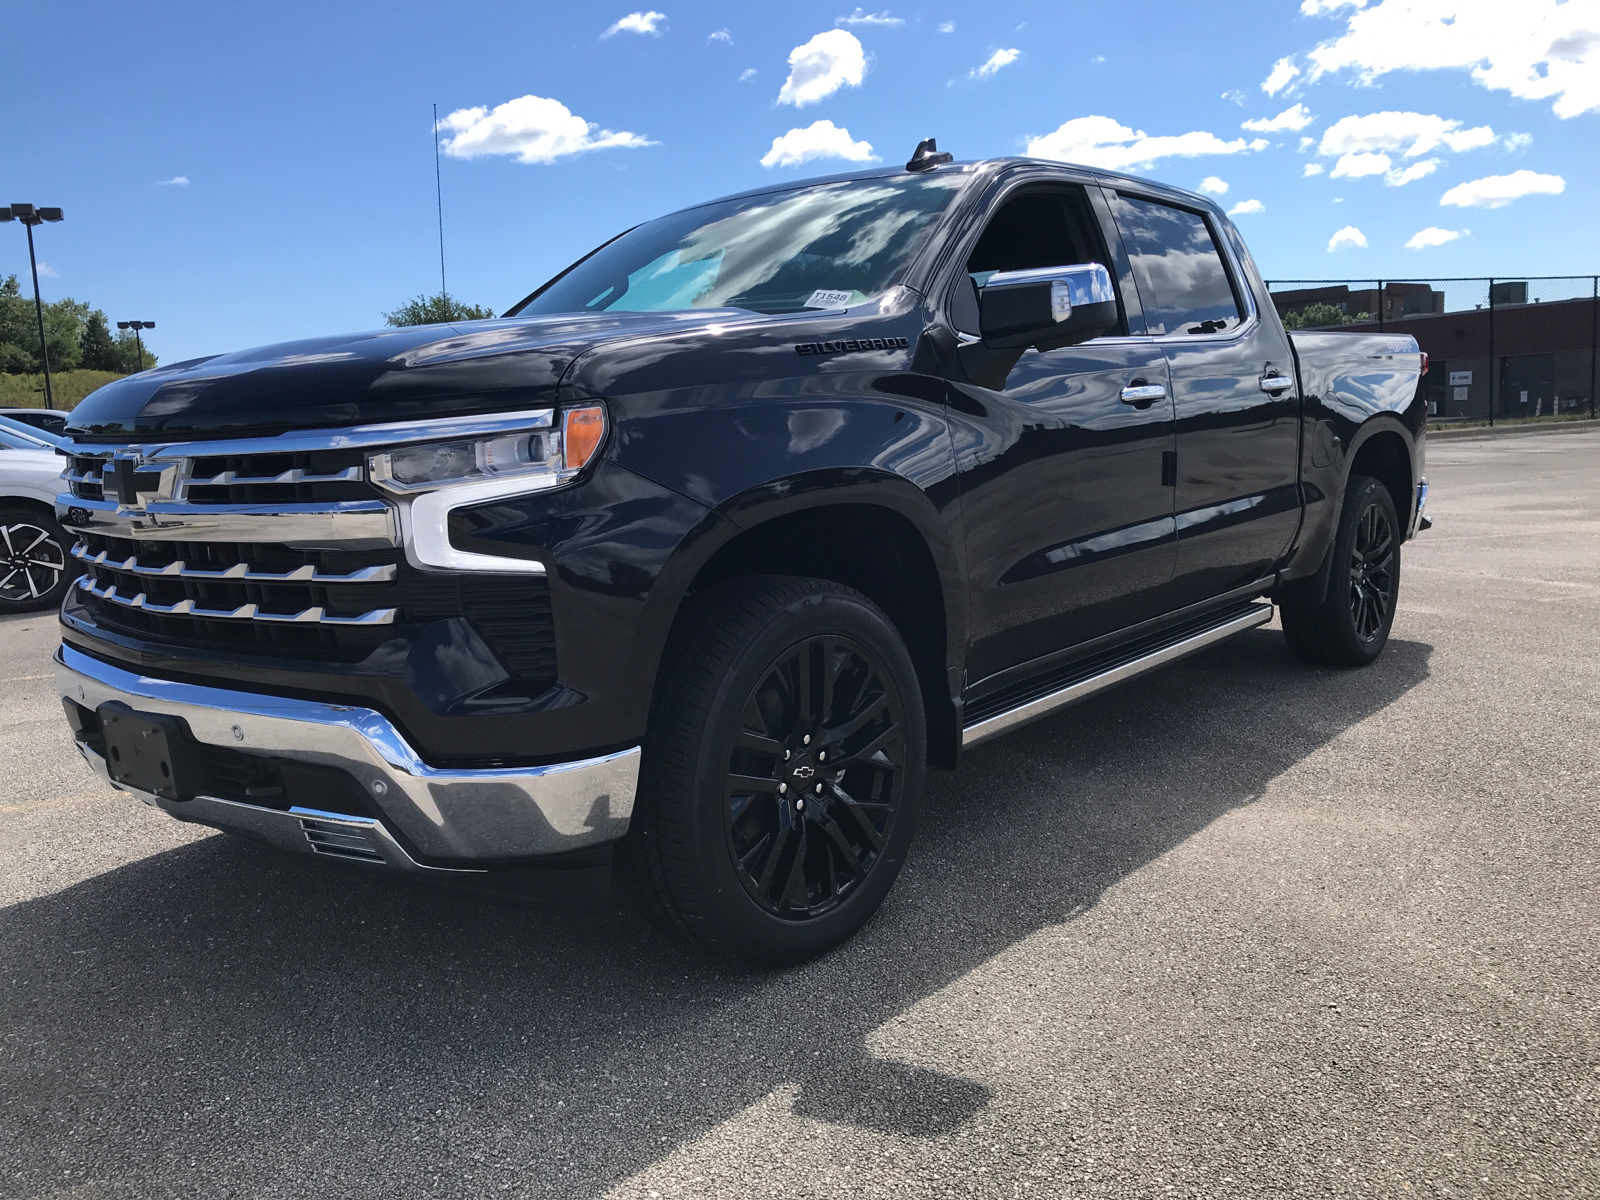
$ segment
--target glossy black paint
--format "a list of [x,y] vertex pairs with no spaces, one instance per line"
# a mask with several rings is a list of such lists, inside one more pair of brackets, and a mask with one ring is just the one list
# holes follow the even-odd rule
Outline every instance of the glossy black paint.
[[[924,686],[948,699],[947,728],[958,733],[961,698],[990,681],[1109,644],[1139,625],[1271,577],[1309,575],[1323,562],[1352,458],[1373,437],[1396,436],[1417,478],[1423,433],[1415,347],[1407,337],[1285,334],[1237,232],[1208,200],[1151,184],[1024,159],[937,168],[971,177],[893,290],[848,312],[608,314],[509,319],[295,343],[148,371],[96,392],[73,415],[79,437],[142,440],[229,436],[604,400],[611,428],[599,461],[571,486],[456,513],[449,532],[457,547],[538,560],[548,567],[560,684],[536,697],[510,688],[466,621],[399,630],[392,646],[359,668],[166,648],[97,631],[69,601],[63,635],[80,647],[167,676],[373,705],[395,720],[429,762],[445,765],[546,762],[638,743],[644,733],[657,663],[684,599],[717,558],[796,514],[820,512],[815,560],[851,543],[864,508],[891,513],[933,565],[925,597],[944,657]],[[948,313],[953,284],[998,197],[1041,182],[1081,188],[1103,226],[1105,258],[1118,287],[1123,325],[1116,335],[1045,353],[965,346]],[[1150,338],[1105,193],[1120,187],[1203,211],[1225,242],[1257,316],[1231,340]],[[1120,402],[1120,388],[1138,381],[1167,384],[1169,400],[1143,410]],[[1277,399],[1258,390],[1268,367],[1299,372],[1301,386]]]

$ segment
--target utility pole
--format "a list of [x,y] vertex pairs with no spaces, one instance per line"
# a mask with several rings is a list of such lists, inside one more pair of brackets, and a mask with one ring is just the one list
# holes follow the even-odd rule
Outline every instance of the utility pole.
[[38,273],[32,228],[44,221],[59,222],[64,218],[60,207],[36,207],[32,204],[14,203],[8,207],[0,208],[0,222],[19,220],[26,227],[35,299],[47,409],[53,409],[53,395],[38,278]]

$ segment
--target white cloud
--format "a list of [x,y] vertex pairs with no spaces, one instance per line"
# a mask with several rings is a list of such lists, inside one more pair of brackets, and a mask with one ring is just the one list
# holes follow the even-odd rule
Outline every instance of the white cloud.
[[745,82],[750,81],[756,77],[758,73],[755,68],[747,68],[739,75],[739,82]]
[[1066,161],[1113,170],[1124,170],[1148,165],[1161,158],[1240,153],[1264,148],[1267,143],[1263,140],[1247,143],[1243,138],[1227,142],[1208,132],[1194,131],[1180,135],[1152,137],[1124,126],[1109,117],[1095,115],[1069,120],[1052,133],[1031,139],[1025,150],[1029,156]]
[[1103,64],[1107,61],[1106,57],[1103,55],[1097,55],[1091,59],[1091,63],[1096,65]]
[[972,77],[979,78],[991,77],[1004,67],[1010,64],[1020,57],[1021,51],[1017,49],[1001,49],[996,51],[980,66],[970,73]]
[[1289,56],[1277,60],[1268,76],[1261,84],[1262,89],[1268,96],[1275,95],[1290,83],[1300,72]]
[[1345,226],[1336,232],[1330,239],[1328,245],[1328,251],[1333,252],[1355,248],[1364,248],[1368,244],[1365,235],[1357,228],[1353,226]]
[[663,32],[666,14],[656,11],[635,11],[621,18],[601,33],[601,39],[609,38],[620,32],[628,32],[658,36]]
[[526,94],[497,106],[492,110],[482,106],[454,111],[439,123],[454,134],[441,142],[441,150],[452,157],[470,159],[492,155],[514,155],[522,163],[549,163],[568,156],[604,148],[632,148],[656,144],[640,134],[604,130],[576,115],[556,100]]
[[1505,136],[1504,143],[1507,149],[1514,151],[1524,149],[1533,142],[1533,135],[1526,133],[1513,133]]
[[1314,145],[1316,139],[1309,136],[1304,136],[1299,139],[1299,144],[1298,148],[1300,153],[1305,153],[1310,147]]
[[903,25],[905,19],[890,16],[887,10],[880,13],[867,13],[858,6],[850,16],[836,18],[835,25],[853,25],[887,26],[891,27]]
[[1350,16],[1346,33],[1310,51],[1310,78],[1348,70],[1367,83],[1391,71],[1452,69],[1467,70],[1479,85],[1530,100],[1551,99],[1554,114],[1565,119],[1600,108],[1600,19],[1592,0],[1476,0],[1385,0]]
[[1198,186],[1199,192],[1221,195],[1227,193],[1229,185],[1219,177],[1209,176],[1202,180]]
[[1415,250],[1442,245],[1469,234],[1468,230],[1455,231],[1436,227],[1429,227],[1417,232],[1405,244],[1405,248]]
[[1313,116],[1303,104],[1298,103],[1269,119],[1254,119],[1243,122],[1241,128],[1257,132],[1298,131],[1303,129],[1313,121]]
[[58,274],[57,269],[51,264],[41,261],[36,263],[36,267],[39,275],[48,278],[56,278]]
[[712,32],[708,37],[708,41],[714,41],[729,45],[734,44],[730,29],[725,28]]
[[1440,164],[1440,159],[1431,158],[1417,162],[1402,170],[1389,170],[1385,176],[1385,186],[1401,186],[1433,174]]
[[1229,216],[1258,214],[1264,211],[1265,207],[1259,200],[1249,199],[1240,202],[1228,210]]
[[1358,178],[1385,173],[1391,169],[1391,160],[1387,155],[1379,153],[1350,153],[1342,156],[1334,166],[1331,172],[1331,178]]
[[1565,181],[1561,176],[1520,170],[1507,175],[1490,176],[1458,185],[1447,191],[1441,198],[1440,204],[1463,207],[1501,208],[1524,196],[1538,194],[1561,194],[1565,189]]
[[190,182],[188,176],[178,175],[166,180],[158,181],[157,186],[168,186],[185,187],[189,186]]
[[820,158],[841,158],[856,162],[878,161],[867,141],[853,141],[847,129],[835,126],[830,120],[823,119],[805,128],[795,128],[774,140],[769,151],[760,161],[764,167],[792,166]]
[[1229,91],[1222,93],[1220,98],[1227,100],[1237,105],[1242,106],[1247,102],[1247,97],[1243,92],[1237,89],[1230,89]]
[[1318,152],[1324,155],[1341,155],[1356,152],[1403,152],[1405,157],[1417,157],[1443,145],[1454,151],[1461,152],[1490,144],[1494,139],[1494,131],[1486,125],[1462,130],[1460,121],[1414,112],[1385,111],[1361,116],[1348,116],[1334,123],[1322,136]]
[[1310,177],[1320,175],[1324,173],[1324,168],[1320,163],[1311,162],[1304,165],[1303,176]]
[[1302,14],[1308,16],[1331,15],[1346,7],[1353,7],[1358,9],[1364,7],[1366,0],[1302,0],[1301,7]]
[[938,26],[938,32],[943,33],[953,33],[955,30],[955,22],[946,20]]
[[807,42],[793,49],[788,58],[790,73],[780,91],[777,102],[798,107],[818,102],[845,86],[860,86],[866,67],[866,57],[860,41],[852,34],[840,28],[817,34]]

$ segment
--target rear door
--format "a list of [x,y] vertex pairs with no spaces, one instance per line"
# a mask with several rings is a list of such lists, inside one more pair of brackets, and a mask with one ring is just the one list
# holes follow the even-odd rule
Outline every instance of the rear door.
[[1276,321],[1262,321],[1237,263],[1211,214],[1121,188],[1107,192],[1138,289],[1147,332],[1167,357],[1175,406],[1177,467],[1174,503],[1178,545],[1172,607],[1198,602],[1269,576],[1291,543],[1299,524],[1298,399],[1288,338]]
[[[1176,555],[1171,489],[1164,481],[1174,435],[1165,358],[1159,346],[1128,334],[1128,319],[1137,322],[1137,299],[1118,330],[1080,345],[1048,351],[991,351],[977,343],[977,285],[995,271],[1101,262],[1116,280],[1125,277],[1125,259],[1104,240],[1097,187],[1029,182],[1000,195],[982,233],[968,250],[949,297],[950,320],[964,343],[958,353],[963,368],[952,382],[951,421],[957,450],[969,565],[972,636],[967,675],[971,683],[1158,614]],[[1152,397],[1135,403],[1123,397],[1131,387],[1147,387]]]

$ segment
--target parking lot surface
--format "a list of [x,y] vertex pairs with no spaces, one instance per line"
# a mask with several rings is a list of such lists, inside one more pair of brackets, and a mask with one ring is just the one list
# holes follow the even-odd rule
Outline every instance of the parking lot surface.
[[825,960],[777,974],[734,969],[659,940],[626,909],[549,916],[418,890],[182,825],[102,786],[74,754],[49,676],[54,617],[0,621],[0,1195],[28,1197],[1279,1196],[1575,1196],[1600,1194],[1600,727],[1600,433],[1430,444],[1433,530],[1406,547],[1399,614],[1387,654],[1364,672],[1309,668],[1292,659],[1275,626],[1253,632],[972,752],[956,774],[934,773],[929,809],[905,873],[876,921]]

